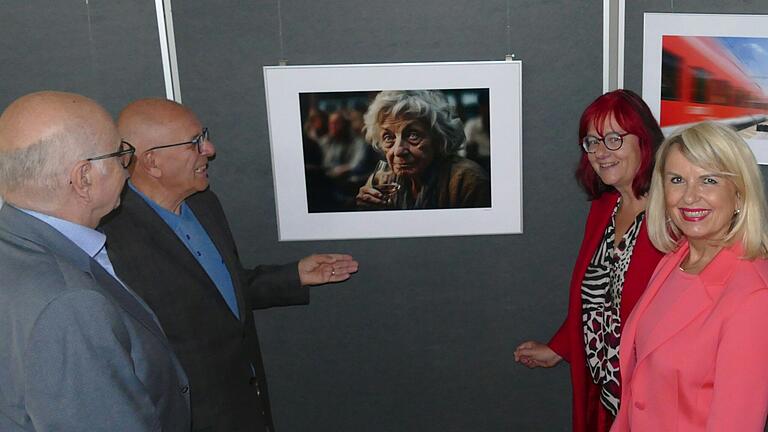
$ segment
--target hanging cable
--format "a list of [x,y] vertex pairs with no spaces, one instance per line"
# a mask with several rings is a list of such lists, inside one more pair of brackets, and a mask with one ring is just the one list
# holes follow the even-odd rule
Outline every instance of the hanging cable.
[[511,45],[511,9],[510,0],[507,0],[506,5],[506,29],[507,49],[507,53],[505,59],[509,61],[513,60],[515,56],[512,52]]
[[284,67],[287,63],[285,55],[284,45],[283,30],[282,16],[281,7],[281,0],[277,0],[277,7],[278,27],[279,39],[280,55],[279,64]]

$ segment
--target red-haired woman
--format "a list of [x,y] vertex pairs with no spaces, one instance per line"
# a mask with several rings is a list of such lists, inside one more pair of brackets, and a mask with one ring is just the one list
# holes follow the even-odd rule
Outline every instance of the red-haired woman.
[[622,326],[645,287],[662,254],[651,244],[646,230],[645,213],[655,151],[663,139],[663,135],[649,108],[636,93],[626,90],[618,90],[602,95],[587,107],[580,120],[579,138],[583,153],[575,175],[592,202],[581,246],[571,279],[569,309],[565,321],[548,344],[532,341],[522,342],[515,351],[515,360],[530,368],[554,366],[564,359],[570,364],[573,390],[573,432],[608,431],[618,409],[621,392],[618,351]]

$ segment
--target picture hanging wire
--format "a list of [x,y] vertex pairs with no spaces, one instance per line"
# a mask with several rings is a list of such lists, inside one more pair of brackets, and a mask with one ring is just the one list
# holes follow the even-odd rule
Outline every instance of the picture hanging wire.
[[280,56],[278,64],[281,66],[287,66],[287,61],[285,57],[284,46],[283,30],[281,8],[281,0],[277,0],[277,10],[278,26],[279,38]]
[[91,13],[89,4],[89,0],[85,0],[85,5],[87,18],[88,30],[88,35],[90,55],[91,61],[91,69],[94,70],[96,69],[95,64],[95,57],[96,59],[95,50],[95,46],[93,38],[92,26]]
[[515,59],[515,55],[511,49],[511,10],[510,1],[512,0],[506,0],[506,25],[507,53],[505,57],[505,61],[512,61]]

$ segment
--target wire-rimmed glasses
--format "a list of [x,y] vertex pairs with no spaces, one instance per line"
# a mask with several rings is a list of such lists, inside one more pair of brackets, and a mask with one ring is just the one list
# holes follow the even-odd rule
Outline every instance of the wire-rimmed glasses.
[[119,162],[123,168],[128,168],[131,163],[136,150],[134,146],[128,142],[123,139],[120,144],[120,149],[116,152],[114,152],[94,157],[88,158],[87,157],[86,161],[92,161],[105,159],[115,157],[119,157]]
[[171,144],[156,146],[150,148],[144,151],[147,152],[159,149],[172,147],[184,145],[193,144],[196,146],[198,153],[203,154],[203,143],[209,139],[209,132],[207,127],[202,128],[202,132],[189,141]]

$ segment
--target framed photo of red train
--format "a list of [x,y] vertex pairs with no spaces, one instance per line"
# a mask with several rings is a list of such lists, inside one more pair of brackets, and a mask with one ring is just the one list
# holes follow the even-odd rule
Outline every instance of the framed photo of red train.
[[760,164],[768,164],[768,15],[690,14],[646,13],[644,19],[643,79],[643,97],[655,114],[665,134],[690,124],[706,120],[721,122],[734,127],[749,144]]
[[336,239],[505,234],[522,232],[521,62],[517,61],[353,65],[283,66],[264,68],[279,237],[280,241]]

